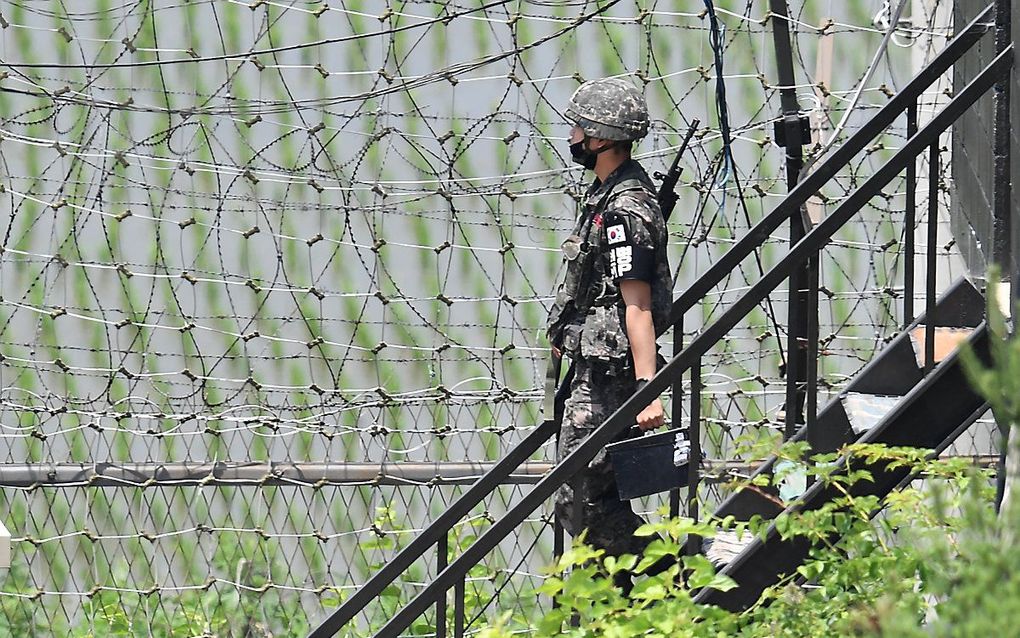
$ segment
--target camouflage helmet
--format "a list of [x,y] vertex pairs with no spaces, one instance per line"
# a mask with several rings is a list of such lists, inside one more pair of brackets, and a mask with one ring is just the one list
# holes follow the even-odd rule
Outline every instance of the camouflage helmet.
[[589,136],[603,139],[620,141],[633,140],[643,137],[647,134],[649,123],[648,109],[643,94],[631,83],[618,78],[605,78],[585,82],[571,96],[565,114],[567,119],[578,126]]

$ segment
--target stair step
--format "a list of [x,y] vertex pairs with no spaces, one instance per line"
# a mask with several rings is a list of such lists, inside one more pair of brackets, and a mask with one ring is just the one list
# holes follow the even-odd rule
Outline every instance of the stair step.
[[[978,291],[967,279],[961,278],[948,290],[940,298],[936,303],[935,325],[946,327],[968,327],[975,328],[983,322],[985,317],[986,300],[982,292]],[[917,324],[926,324],[925,318],[921,317]]]
[[729,563],[745,549],[754,540],[754,536],[749,530],[743,530],[740,535],[736,531],[720,529],[713,538],[705,538],[702,544],[704,555],[717,569]]
[[1012,318],[1012,309],[1013,303],[1010,282],[1006,281],[996,283],[996,300],[1000,311],[1005,318]]
[[847,390],[863,394],[892,395],[904,395],[922,379],[921,367],[916,363],[916,357],[909,336],[901,333],[876,356],[848,385]]
[[[934,363],[938,363],[947,357],[972,334],[973,328],[935,327],[934,332]],[[918,367],[923,367],[925,363],[925,352],[926,326],[919,325],[909,332]]]
[[858,436],[871,429],[880,422],[899,401],[902,397],[894,396],[849,392],[842,397],[843,406],[853,431]]
[[800,497],[806,490],[808,486],[807,466],[799,462],[784,459],[776,462],[775,467],[776,476],[780,479],[777,484],[779,500],[786,502],[790,502]]
[[740,521],[749,521],[755,514],[766,519],[772,519],[785,509],[786,505],[778,496],[766,492],[759,487],[752,485],[745,485],[730,495],[716,511],[715,515],[720,518],[731,516]]

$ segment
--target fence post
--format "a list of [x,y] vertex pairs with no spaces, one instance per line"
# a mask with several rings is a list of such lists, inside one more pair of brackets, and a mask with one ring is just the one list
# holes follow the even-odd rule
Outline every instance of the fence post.
[[[916,157],[915,160],[907,165],[906,176],[905,210],[904,221],[904,288],[903,311],[903,328],[908,327],[914,319],[915,252],[916,202]],[[909,140],[917,131],[917,102],[916,97],[907,109],[907,124],[906,135]]]
[[936,277],[937,271],[936,249],[938,225],[938,186],[940,161],[939,156],[939,138],[936,137],[929,147],[928,204],[926,262],[926,296],[924,358],[924,373],[928,374],[934,366],[935,346],[935,327],[937,320],[935,316]]
[[[769,0],[783,118],[776,125],[776,138],[779,145],[785,147],[788,191],[792,191],[797,185],[803,165],[803,145],[810,134],[809,121],[800,115],[789,30],[788,6],[786,0]],[[808,354],[805,348],[808,329],[808,302],[805,284],[809,278],[806,266],[797,269],[789,278],[787,363],[786,374],[786,398],[784,436],[787,440],[795,435],[797,426],[803,419],[802,412],[804,401]],[[790,246],[795,244],[807,233],[801,205],[789,211],[790,233]]]

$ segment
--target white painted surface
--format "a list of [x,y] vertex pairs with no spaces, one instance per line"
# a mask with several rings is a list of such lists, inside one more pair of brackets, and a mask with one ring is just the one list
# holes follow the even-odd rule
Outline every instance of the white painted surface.
[[0,569],[7,569],[10,567],[11,547],[11,536],[9,531],[1,520],[0,522]]
[[880,422],[899,401],[903,397],[855,393],[848,393],[843,398],[844,409],[850,422],[851,427],[855,434],[859,435],[871,429]]

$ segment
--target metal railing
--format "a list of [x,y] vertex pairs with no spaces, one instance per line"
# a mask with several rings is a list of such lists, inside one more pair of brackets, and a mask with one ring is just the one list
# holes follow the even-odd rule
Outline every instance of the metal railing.
[[[907,170],[908,192],[915,187],[913,166],[917,157],[928,148],[932,165],[938,166],[938,137],[1009,71],[1012,61],[1012,46],[1004,50],[919,131],[916,124],[918,98],[994,26],[989,20],[995,7],[989,6],[972,21],[942,51],[860,129],[835,150],[789,192],[786,198],[742,237],[673,303],[670,319],[676,335],[683,335],[684,315],[745,259],[758,251],[783,222],[801,219],[801,207],[894,121],[906,113],[909,137],[901,149],[825,218],[812,228],[767,272],[711,324],[707,326],[684,348],[677,336],[678,349],[671,361],[541,480],[453,561],[446,565],[447,538],[454,525],[555,434],[559,426],[555,418],[548,418],[315,629],[308,638],[332,637],[416,561],[435,547],[439,552],[439,574],[380,628],[376,636],[394,638],[431,606],[437,606],[436,635],[446,636],[446,594],[455,589],[454,635],[459,638],[465,630],[463,612],[464,583],[467,572],[632,422],[640,410],[672,384],[676,403],[683,373],[691,372],[690,392],[692,495],[698,484],[699,446],[700,369],[702,357],[744,317],[818,253],[848,221],[895,176]],[[808,437],[817,407],[817,376],[809,368],[806,381]],[[815,311],[809,314],[808,337],[817,331],[818,285],[816,276],[808,281],[808,299]],[[913,269],[907,271],[903,303],[906,324],[912,319]],[[913,253],[913,198],[908,198],[906,216],[909,263]],[[818,338],[807,338],[807,361],[817,360]],[[934,280],[934,244],[928,241],[929,286]],[[928,183],[930,202],[937,201],[938,175]],[[932,292],[929,296],[929,311],[935,298]],[[932,352],[925,361],[934,361]]]

